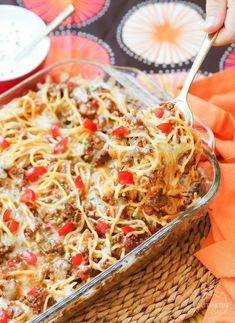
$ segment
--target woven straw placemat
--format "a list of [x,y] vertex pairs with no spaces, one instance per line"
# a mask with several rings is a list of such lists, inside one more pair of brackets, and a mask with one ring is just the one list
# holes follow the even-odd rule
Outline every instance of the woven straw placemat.
[[209,222],[208,217],[203,217],[198,222],[179,242],[175,243],[159,258],[147,265],[145,269],[137,272],[124,280],[117,286],[101,297],[92,305],[78,313],[74,318],[69,321],[78,323],[93,322],[99,323],[104,322],[115,323],[113,322],[132,323],[149,323],[153,322],[166,323],[181,322],[193,316],[198,313],[207,306],[212,296],[214,288],[217,283],[216,278],[204,267],[200,263],[193,255],[200,247],[208,233],[209,229]]

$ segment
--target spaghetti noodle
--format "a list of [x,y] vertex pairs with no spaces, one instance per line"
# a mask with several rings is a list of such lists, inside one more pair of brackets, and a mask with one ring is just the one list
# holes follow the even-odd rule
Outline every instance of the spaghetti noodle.
[[173,104],[164,103],[155,108],[136,109],[125,93],[111,83],[100,80],[90,81],[77,77],[61,84],[45,83],[36,91],[31,91],[1,108],[0,113],[0,252],[1,260],[0,283],[0,315],[13,322],[24,322],[66,296],[119,259],[178,215],[199,198],[201,175],[198,169],[201,152],[200,140],[196,132],[186,125],[183,117]]

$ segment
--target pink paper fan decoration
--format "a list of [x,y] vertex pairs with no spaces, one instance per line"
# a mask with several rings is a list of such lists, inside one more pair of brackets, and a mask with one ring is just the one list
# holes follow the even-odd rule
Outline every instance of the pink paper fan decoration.
[[197,12],[196,7],[188,5],[186,1],[153,1],[155,2],[145,1],[139,7],[135,7],[127,14],[119,28],[121,37],[121,46],[126,52],[141,61],[158,64],[177,64],[188,60],[195,56],[199,48],[204,37],[204,33],[202,27],[203,19],[199,11]]
[[233,48],[227,56],[224,61],[224,67],[223,65],[224,69],[226,69],[232,67],[234,67],[235,65],[235,48]]
[[34,12],[42,18],[47,23],[51,21],[67,6],[72,3],[76,10],[74,14],[64,21],[63,25],[72,24],[80,24],[93,18],[99,14],[105,8],[106,0],[23,0],[22,2],[25,7],[30,10]]
[[[56,36],[54,35],[50,36],[51,42],[51,48],[47,57],[44,63],[44,67],[50,65],[54,63],[73,58],[88,59],[96,60],[100,62],[106,63],[110,63],[110,58],[108,50],[96,41],[83,36],[68,34],[70,35],[60,35]],[[86,64],[74,64],[76,67],[76,69],[73,68],[73,74],[79,74],[84,77],[91,78],[101,74],[101,70],[97,67],[90,64]],[[63,70],[62,72],[67,72]]]

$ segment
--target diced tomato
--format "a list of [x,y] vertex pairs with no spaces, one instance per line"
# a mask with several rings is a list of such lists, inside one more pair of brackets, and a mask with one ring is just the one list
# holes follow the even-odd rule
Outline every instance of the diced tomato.
[[37,292],[37,288],[35,286],[33,287],[29,290],[27,294],[29,295],[33,295]]
[[120,138],[124,137],[130,133],[130,130],[124,126],[121,126],[117,128],[112,131],[112,135],[113,135]]
[[10,218],[12,211],[11,209],[6,209],[3,214],[3,220],[4,222],[8,222],[10,219]]
[[82,181],[81,176],[77,176],[74,180],[75,185],[79,190],[83,190],[85,186],[83,182]]
[[84,128],[85,128],[91,131],[91,132],[95,132],[97,129],[97,124],[88,119],[85,119],[83,123]]
[[144,207],[144,212],[148,215],[153,215],[154,214],[154,210],[150,207],[146,207],[145,209]]
[[84,233],[83,237],[83,241],[86,241],[84,242],[88,241],[89,238],[93,239],[94,238],[93,234],[89,231],[88,231]]
[[71,258],[73,264],[79,266],[82,262],[83,257],[82,253],[79,253],[77,254]]
[[27,171],[26,174],[26,178],[29,180],[27,181],[33,182],[37,181],[39,177],[46,173],[47,171],[47,169],[43,166],[39,166],[32,168]]
[[20,202],[25,204],[36,201],[37,197],[35,192],[32,189],[26,188],[23,190],[23,194],[21,195]]
[[58,124],[52,124],[51,127],[50,132],[51,130],[51,134],[54,139],[56,139],[59,135],[60,128]]
[[0,323],[8,323],[8,320],[7,315],[5,311],[6,310],[0,309]]
[[121,184],[132,184],[134,183],[134,179],[132,173],[128,171],[119,171],[118,174],[118,182]]
[[10,145],[10,144],[5,138],[5,137],[0,135],[0,148],[5,149],[9,147]]
[[18,262],[19,261],[15,258],[10,258],[7,262],[8,266],[11,268],[16,267],[16,266]]
[[168,134],[172,129],[172,125],[168,122],[160,124],[156,127],[164,133]]
[[108,226],[107,225],[105,222],[99,220],[96,225],[96,228],[99,233],[104,234],[105,234],[106,231]]
[[164,109],[160,108],[157,108],[155,111],[155,116],[158,118],[162,118],[162,117],[164,113]]
[[65,236],[70,232],[74,230],[74,225],[72,223],[68,222],[64,224],[58,231],[59,236]]
[[12,233],[16,233],[18,230],[19,226],[19,222],[13,219],[12,219],[9,225],[9,229]]
[[54,154],[64,153],[66,151],[68,143],[68,139],[69,138],[65,137],[63,138],[58,142],[55,144],[53,151],[53,155]]
[[125,226],[121,228],[123,232],[125,235],[133,231],[134,229],[132,227],[128,226]]
[[29,264],[31,265],[35,265],[37,262],[37,257],[33,252],[27,251],[23,251],[20,255],[21,259],[25,261]]

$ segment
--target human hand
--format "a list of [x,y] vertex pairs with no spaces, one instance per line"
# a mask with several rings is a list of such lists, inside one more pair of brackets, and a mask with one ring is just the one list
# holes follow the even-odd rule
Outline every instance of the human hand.
[[235,42],[235,0],[206,0],[206,20],[204,30],[208,33],[213,33],[220,30],[214,45],[220,46]]

